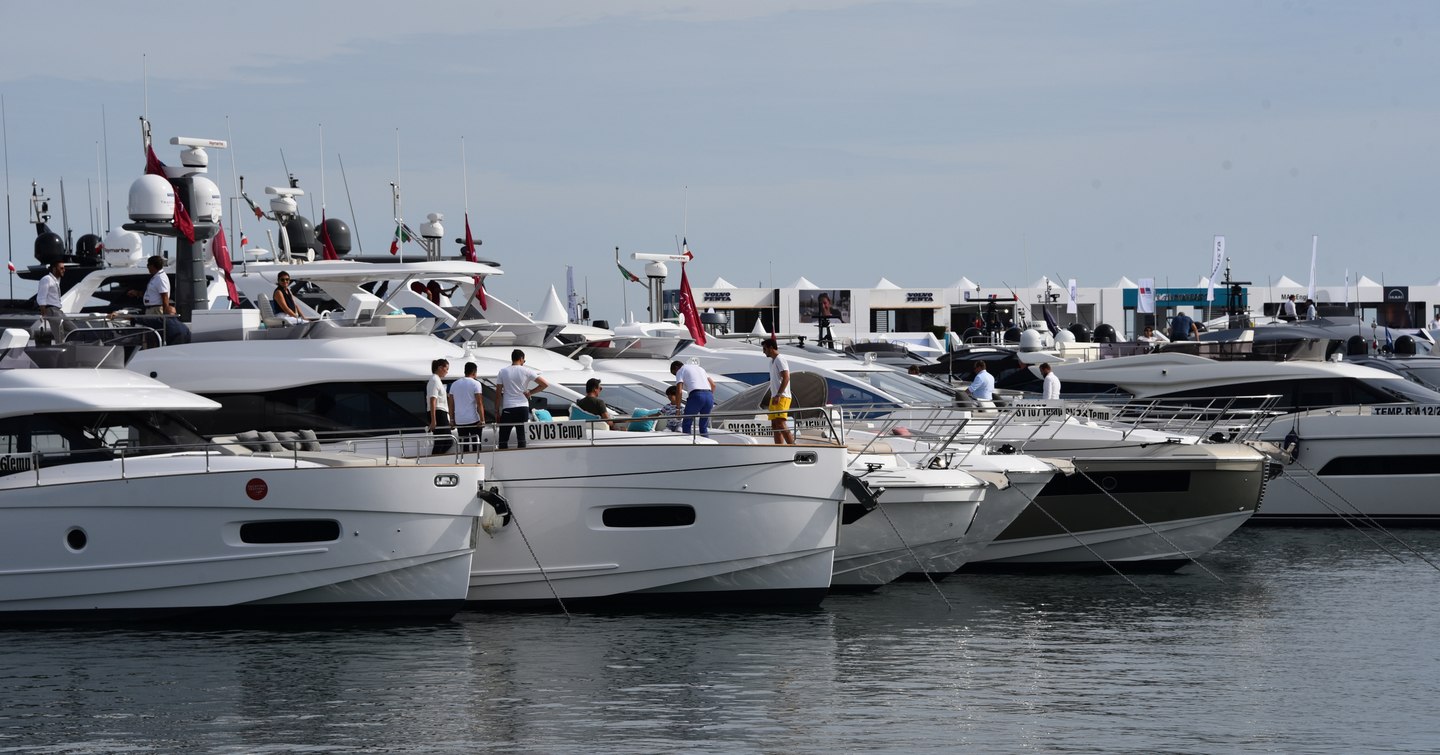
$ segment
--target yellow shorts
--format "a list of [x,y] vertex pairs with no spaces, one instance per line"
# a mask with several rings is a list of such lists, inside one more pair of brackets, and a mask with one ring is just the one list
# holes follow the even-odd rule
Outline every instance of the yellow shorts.
[[792,400],[790,397],[776,397],[771,399],[768,409],[772,410],[769,415],[769,419],[774,420],[782,420],[788,417],[787,410],[790,408]]

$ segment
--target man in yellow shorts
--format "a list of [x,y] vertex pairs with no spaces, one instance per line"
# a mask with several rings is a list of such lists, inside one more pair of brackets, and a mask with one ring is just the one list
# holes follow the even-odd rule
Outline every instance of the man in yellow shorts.
[[771,399],[768,407],[775,443],[794,445],[793,433],[788,429],[787,420],[792,398],[790,387],[790,373],[788,361],[779,354],[777,341],[773,338],[762,341],[762,351],[771,360],[769,384]]

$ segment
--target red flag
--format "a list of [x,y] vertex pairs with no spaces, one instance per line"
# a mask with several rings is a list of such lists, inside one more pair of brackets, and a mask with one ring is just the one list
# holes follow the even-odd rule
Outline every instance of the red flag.
[[165,178],[170,182],[174,191],[174,211],[173,224],[192,244],[195,240],[194,224],[186,209],[179,190],[174,180],[169,178],[165,171],[165,167],[155,154],[152,146],[147,143],[146,148],[146,163],[145,170],[146,174],[155,175]]
[[219,225],[219,230],[212,244],[212,248],[215,264],[221,271],[227,287],[230,300],[237,308],[241,305],[237,289],[232,277],[233,264],[228,249],[222,221]]
[[[465,214],[465,243],[462,249],[464,260],[471,262],[477,262],[478,260],[468,218],[468,211]],[[482,310],[484,307],[483,283],[479,287],[481,292],[480,297],[482,304]]]
[[165,166],[158,158],[154,151],[152,146],[148,144],[148,139],[147,137],[145,173],[149,175],[156,175],[169,180],[169,178],[165,171]]
[[339,256],[328,233],[328,229],[326,223],[326,216],[324,208],[322,206],[322,221],[321,225],[320,236],[322,243],[322,255],[324,260],[339,260]]
[[16,268],[13,261],[7,261],[8,269],[10,273],[16,273]]
[[697,345],[704,346],[706,342],[706,338],[685,269],[684,263],[682,263],[682,271],[681,286],[679,298],[679,309],[684,318],[687,329]]
[[484,285],[482,276],[474,276],[473,280],[475,286],[478,303],[482,311],[488,309],[488,301],[486,291]]

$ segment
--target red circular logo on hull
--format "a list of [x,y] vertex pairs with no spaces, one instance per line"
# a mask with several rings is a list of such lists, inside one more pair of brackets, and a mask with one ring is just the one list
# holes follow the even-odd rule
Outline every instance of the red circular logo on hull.
[[253,478],[247,482],[245,488],[247,496],[252,500],[258,501],[266,497],[268,493],[268,485],[263,479]]

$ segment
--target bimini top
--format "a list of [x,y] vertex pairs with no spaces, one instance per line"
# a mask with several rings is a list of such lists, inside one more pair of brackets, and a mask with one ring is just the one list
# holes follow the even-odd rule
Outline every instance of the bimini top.
[[218,403],[197,395],[170,387],[154,379],[125,370],[111,369],[22,369],[0,370],[0,418],[29,415],[77,412],[148,410],[212,410],[220,407]]

